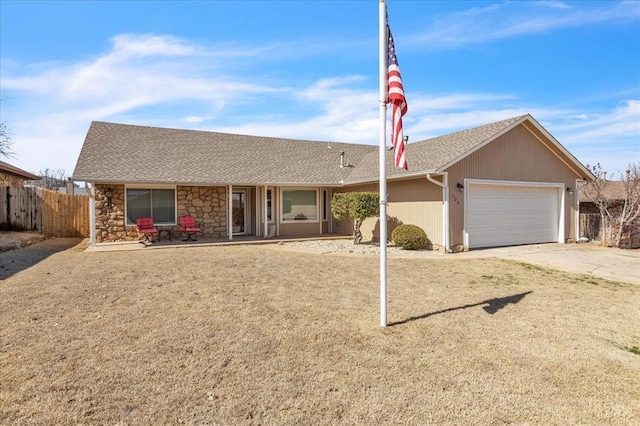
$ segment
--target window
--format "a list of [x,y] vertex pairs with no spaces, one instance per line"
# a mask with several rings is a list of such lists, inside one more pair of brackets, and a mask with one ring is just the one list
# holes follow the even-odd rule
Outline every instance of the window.
[[306,189],[282,189],[282,209],[281,213],[282,221],[318,221],[317,191],[314,189],[308,190]]
[[271,189],[267,189],[267,216],[268,222],[272,223],[273,222],[272,211],[272,191]]
[[126,188],[126,219],[127,225],[135,225],[138,217],[153,217],[155,224],[176,224],[176,202],[174,189]]

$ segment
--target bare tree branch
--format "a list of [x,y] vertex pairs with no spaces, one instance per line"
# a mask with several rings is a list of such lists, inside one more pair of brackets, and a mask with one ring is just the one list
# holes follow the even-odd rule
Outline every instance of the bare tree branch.
[[40,170],[38,174],[41,178],[40,180],[28,181],[24,184],[28,184],[46,189],[57,191],[60,187],[64,187],[68,179],[66,173],[64,169],[54,169],[46,168]]
[[[9,130],[5,122],[0,122],[0,158],[15,158],[15,153],[11,151],[12,142]],[[0,98],[0,102],[4,99]]]
[[583,192],[585,199],[593,202],[599,210],[603,227],[602,234],[604,245],[620,247],[624,235],[630,232],[636,220],[640,215],[640,163],[630,164],[624,174],[619,172],[611,177],[618,177],[619,180],[606,180],[607,171],[603,171],[600,164],[587,167],[596,175],[596,180],[585,187]]

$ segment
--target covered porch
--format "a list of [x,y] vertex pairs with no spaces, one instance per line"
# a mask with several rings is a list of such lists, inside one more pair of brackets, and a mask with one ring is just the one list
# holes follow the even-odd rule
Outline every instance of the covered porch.
[[246,237],[266,238],[329,235],[339,230],[333,222],[330,207],[333,188],[325,186],[283,185],[191,185],[169,184],[111,183],[91,183],[90,194],[91,245],[112,242],[138,241],[136,222],[138,217],[151,217],[155,226],[163,238],[172,239],[180,238],[179,217],[191,216],[195,219],[196,227],[200,228],[199,238],[212,240],[223,239],[234,240]]

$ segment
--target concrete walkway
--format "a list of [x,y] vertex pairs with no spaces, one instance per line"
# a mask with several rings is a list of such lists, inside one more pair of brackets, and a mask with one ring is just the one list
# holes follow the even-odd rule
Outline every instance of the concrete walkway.
[[494,257],[519,261],[566,271],[576,273],[590,274],[596,277],[617,281],[626,282],[640,285],[640,250],[625,250],[613,248],[608,248],[589,243],[579,244],[556,244],[550,243],[521,246],[474,250],[469,252],[456,254],[451,256],[463,258]]

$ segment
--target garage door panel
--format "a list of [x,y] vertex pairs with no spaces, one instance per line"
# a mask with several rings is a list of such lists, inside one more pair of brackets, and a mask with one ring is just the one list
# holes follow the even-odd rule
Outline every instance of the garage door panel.
[[554,186],[525,186],[482,184],[472,183],[467,186],[467,231],[469,248],[473,248],[551,242],[558,241],[559,211],[558,187]]

